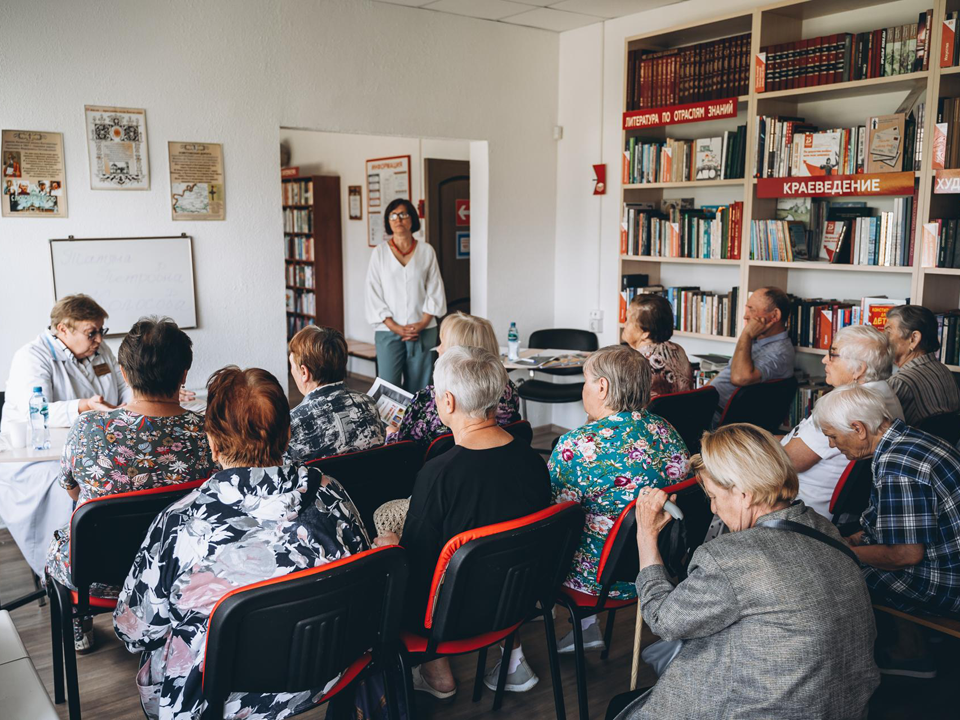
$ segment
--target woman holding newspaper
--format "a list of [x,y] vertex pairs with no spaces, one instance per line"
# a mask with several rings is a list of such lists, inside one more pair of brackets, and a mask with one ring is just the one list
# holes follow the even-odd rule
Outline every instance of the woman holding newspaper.
[[396,199],[387,206],[384,216],[387,241],[374,248],[367,273],[365,308],[366,319],[375,327],[375,341],[379,377],[414,394],[430,382],[433,363],[432,350],[438,342],[437,318],[446,314],[445,291],[435,252],[428,243],[418,242],[412,235],[421,228],[416,209],[408,199]]

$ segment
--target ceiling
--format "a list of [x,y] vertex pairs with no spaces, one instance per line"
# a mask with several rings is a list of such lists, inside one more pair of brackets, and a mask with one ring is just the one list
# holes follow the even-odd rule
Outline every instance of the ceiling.
[[555,32],[560,32],[677,3],[683,0],[375,0],[380,2],[471,17],[485,20],[537,28]]

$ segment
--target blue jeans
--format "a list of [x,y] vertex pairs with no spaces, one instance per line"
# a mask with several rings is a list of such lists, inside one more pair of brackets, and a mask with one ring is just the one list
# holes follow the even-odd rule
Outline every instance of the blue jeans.
[[431,351],[439,344],[439,335],[438,326],[422,330],[417,340],[404,342],[398,335],[389,331],[376,331],[375,336],[375,343],[379,376],[385,380],[406,390],[411,393],[415,393],[431,382],[435,354]]

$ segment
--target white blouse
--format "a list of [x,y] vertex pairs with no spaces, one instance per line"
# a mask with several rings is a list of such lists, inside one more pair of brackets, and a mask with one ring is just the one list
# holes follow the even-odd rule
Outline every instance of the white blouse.
[[419,322],[424,312],[434,316],[427,327],[436,327],[436,318],[446,314],[445,290],[434,249],[429,243],[419,240],[409,261],[405,267],[396,259],[387,242],[381,243],[373,251],[368,268],[366,285],[365,312],[366,318],[376,331],[388,331],[382,320],[391,316],[395,322],[401,325]]

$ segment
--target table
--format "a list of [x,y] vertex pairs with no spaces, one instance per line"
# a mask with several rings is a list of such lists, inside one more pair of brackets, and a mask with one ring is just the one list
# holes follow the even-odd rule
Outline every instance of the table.
[[35,462],[60,459],[69,429],[65,428],[50,428],[50,448],[46,450],[36,450],[29,448],[7,449],[0,451],[0,463],[14,463]]
[[[528,348],[521,350],[519,354],[521,359],[534,357],[538,355],[571,356],[578,356],[582,361],[556,367],[571,368],[582,368],[590,352],[558,349],[546,349]],[[540,365],[532,366],[529,364],[508,360],[504,352],[501,357],[505,369],[509,371],[514,370],[528,370],[532,371],[540,369]]]

